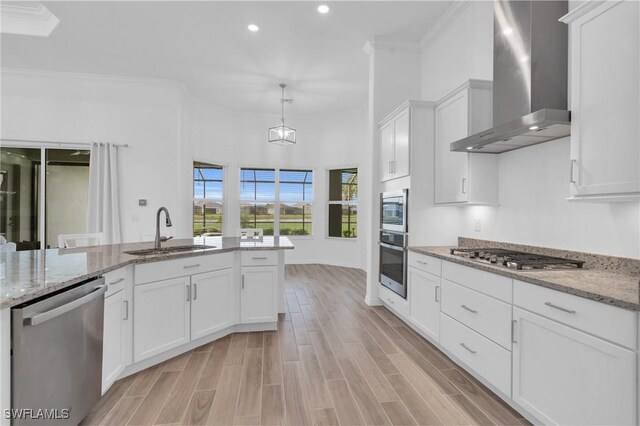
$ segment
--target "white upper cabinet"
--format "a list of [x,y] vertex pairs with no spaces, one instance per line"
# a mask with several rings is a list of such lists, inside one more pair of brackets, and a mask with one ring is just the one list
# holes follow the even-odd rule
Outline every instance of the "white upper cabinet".
[[410,109],[409,105],[404,105],[401,109],[397,110],[390,116],[381,122],[380,127],[380,171],[381,181],[385,181],[410,175]]
[[571,44],[570,55],[571,109],[572,115],[570,173],[570,200],[619,201],[638,199],[640,192],[640,120],[640,64],[640,4],[636,1],[586,2],[561,19],[569,24]]
[[492,83],[487,81],[469,80],[437,102],[435,110],[435,204],[498,204],[498,157],[494,154],[450,152],[450,144],[473,134],[492,127]]

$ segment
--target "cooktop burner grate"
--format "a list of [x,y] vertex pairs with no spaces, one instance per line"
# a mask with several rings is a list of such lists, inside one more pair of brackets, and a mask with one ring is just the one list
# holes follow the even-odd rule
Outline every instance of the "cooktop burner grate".
[[495,248],[452,248],[449,252],[453,255],[457,255],[467,257],[471,259],[484,260],[494,264],[501,264],[507,267],[514,268],[519,270],[526,269],[554,269],[555,267],[582,268],[584,262],[576,260],[560,258],[510,250]]

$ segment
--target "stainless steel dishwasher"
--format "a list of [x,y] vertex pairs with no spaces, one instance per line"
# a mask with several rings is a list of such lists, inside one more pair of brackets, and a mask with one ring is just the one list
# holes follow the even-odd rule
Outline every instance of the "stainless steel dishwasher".
[[13,412],[12,425],[76,425],[83,419],[101,396],[104,295],[106,288],[103,277],[74,287],[68,290],[12,308],[12,347],[11,404]]

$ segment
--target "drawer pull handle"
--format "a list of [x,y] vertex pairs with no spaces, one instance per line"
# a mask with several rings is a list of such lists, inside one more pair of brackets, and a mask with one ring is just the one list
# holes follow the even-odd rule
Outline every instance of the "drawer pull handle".
[[469,347],[464,343],[460,343],[460,347],[461,346],[468,351],[473,354],[476,354],[477,352]]
[[195,268],[200,266],[200,264],[193,264],[191,265],[187,265],[183,266],[184,269]]
[[475,314],[477,314],[477,310],[475,310],[466,306],[466,305],[463,304],[459,306],[463,307],[462,308],[466,310]]
[[392,304],[396,303],[390,298],[386,298],[388,299],[386,300]]
[[120,278],[116,280],[109,283],[107,284],[110,285],[114,285],[119,283],[125,281],[125,278]]
[[560,310],[567,313],[572,314],[576,314],[576,311],[558,306],[550,302],[545,302],[545,305],[555,309]]
[[421,260],[417,260],[417,264],[418,263],[425,265],[428,265],[428,262]]
[[440,302],[439,291],[440,293],[440,286],[436,286],[435,289],[435,302]]
[[253,260],[267,260],[267,257],[252,257]]

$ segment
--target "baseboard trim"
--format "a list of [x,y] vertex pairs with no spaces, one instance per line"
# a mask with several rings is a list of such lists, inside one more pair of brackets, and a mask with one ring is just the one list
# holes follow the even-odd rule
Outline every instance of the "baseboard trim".
[[382,301],[377,297],[372,297],[366,296],[365,299],[365,303],[369,306],[379,306],[383,305]]
[[366,272],[366,269],[358,265],[350,264],[346,263],[326,262],[316,260],[312,261],[298,260],[293,261],[289,261],[285,259],[285,265],[310,265],[317,264],[322,265],[342,267],[362,270],[362,271]]

